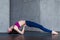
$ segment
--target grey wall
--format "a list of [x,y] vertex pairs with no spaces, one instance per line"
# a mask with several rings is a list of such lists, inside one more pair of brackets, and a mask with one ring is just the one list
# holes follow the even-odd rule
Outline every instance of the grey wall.
[[[22,19],[34,21],[35,23],[35,20],[38,24],[39,23],[48,28],[51,29],[58,31],[60,31],[60,0],[11,0],[11,16],[10,14],[11,23],[10,21],[11,25],[15,23],[17,21]],[[4,0],[0,0],[0,32],[7,32],[7,28],[9,27],[9,0],[5,0],[4,2]],[[36,30],[40,30],[36,28],[37,29],[33,28],[32,29],[27,27],[29,30],[33,30],[31,29]]]
[[9,0],[5,0],[4,2],[4,0],[0,0],[0,32],[7,32],[7,30],[9,26]]
[[[40,23],[40,0],[11,0],[11,25],[15,23],[16,21],[21,20],[26,20],[37,21],[35,22]],[[33,30],[31,29],[35,30],[36,29],[32,28],[26,27],[27,30]],[[37,28],[36,30],[38,30]]]
[[60,31],[60,20],[59,22],[60,18],[60,0],[41,0],[40,3],[40,21],[41,19],[40,23],[48,28],[53,30]]
[[[10,14],[11,18],[10,17],[11,21],[11,23],[10,21],[11,25],[15,23],[17,21],[22,19],[26,20],[30,20],[35,22],[36,20],[36,22],[41,24],[47,28],[50,29],[58,31],[60,31],[59,27],[60,29],[59,25],[60,27],[60,21],[59,23],[60,17],[60,0],[11,0],[11,16]],[[36,31],[37,30],[38,31],[40,29],[30,28],[27,27],[27,29],[32,30],[32,29]]]

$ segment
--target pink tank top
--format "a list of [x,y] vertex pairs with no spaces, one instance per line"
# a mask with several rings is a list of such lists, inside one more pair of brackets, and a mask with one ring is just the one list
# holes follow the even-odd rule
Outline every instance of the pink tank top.
[[21,27],[19,23],[17,21],[15,24],[19,29]]

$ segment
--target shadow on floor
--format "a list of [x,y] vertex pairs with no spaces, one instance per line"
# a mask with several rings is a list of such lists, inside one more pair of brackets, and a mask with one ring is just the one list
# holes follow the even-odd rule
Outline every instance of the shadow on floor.
[[26,31],[24,35],[16,34],[10,34],[4,33],[0,33],[0,40],[59,40],[60,38],[60,36],[58,35],[52,35],[48,33],[38,32],[32,31],[34,32],[30,31],[27,31],[27,33]]

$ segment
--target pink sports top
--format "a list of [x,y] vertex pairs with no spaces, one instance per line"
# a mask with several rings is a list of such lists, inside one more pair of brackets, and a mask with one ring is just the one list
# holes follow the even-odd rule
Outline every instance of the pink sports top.
[[19,23],[17,21],[15,24],[19,29],[21,27]]

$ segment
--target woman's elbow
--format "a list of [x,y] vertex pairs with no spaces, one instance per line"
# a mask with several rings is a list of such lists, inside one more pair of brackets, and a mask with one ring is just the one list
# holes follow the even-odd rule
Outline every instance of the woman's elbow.
[[25,32],[20,33],[23,35],[24,33]]

